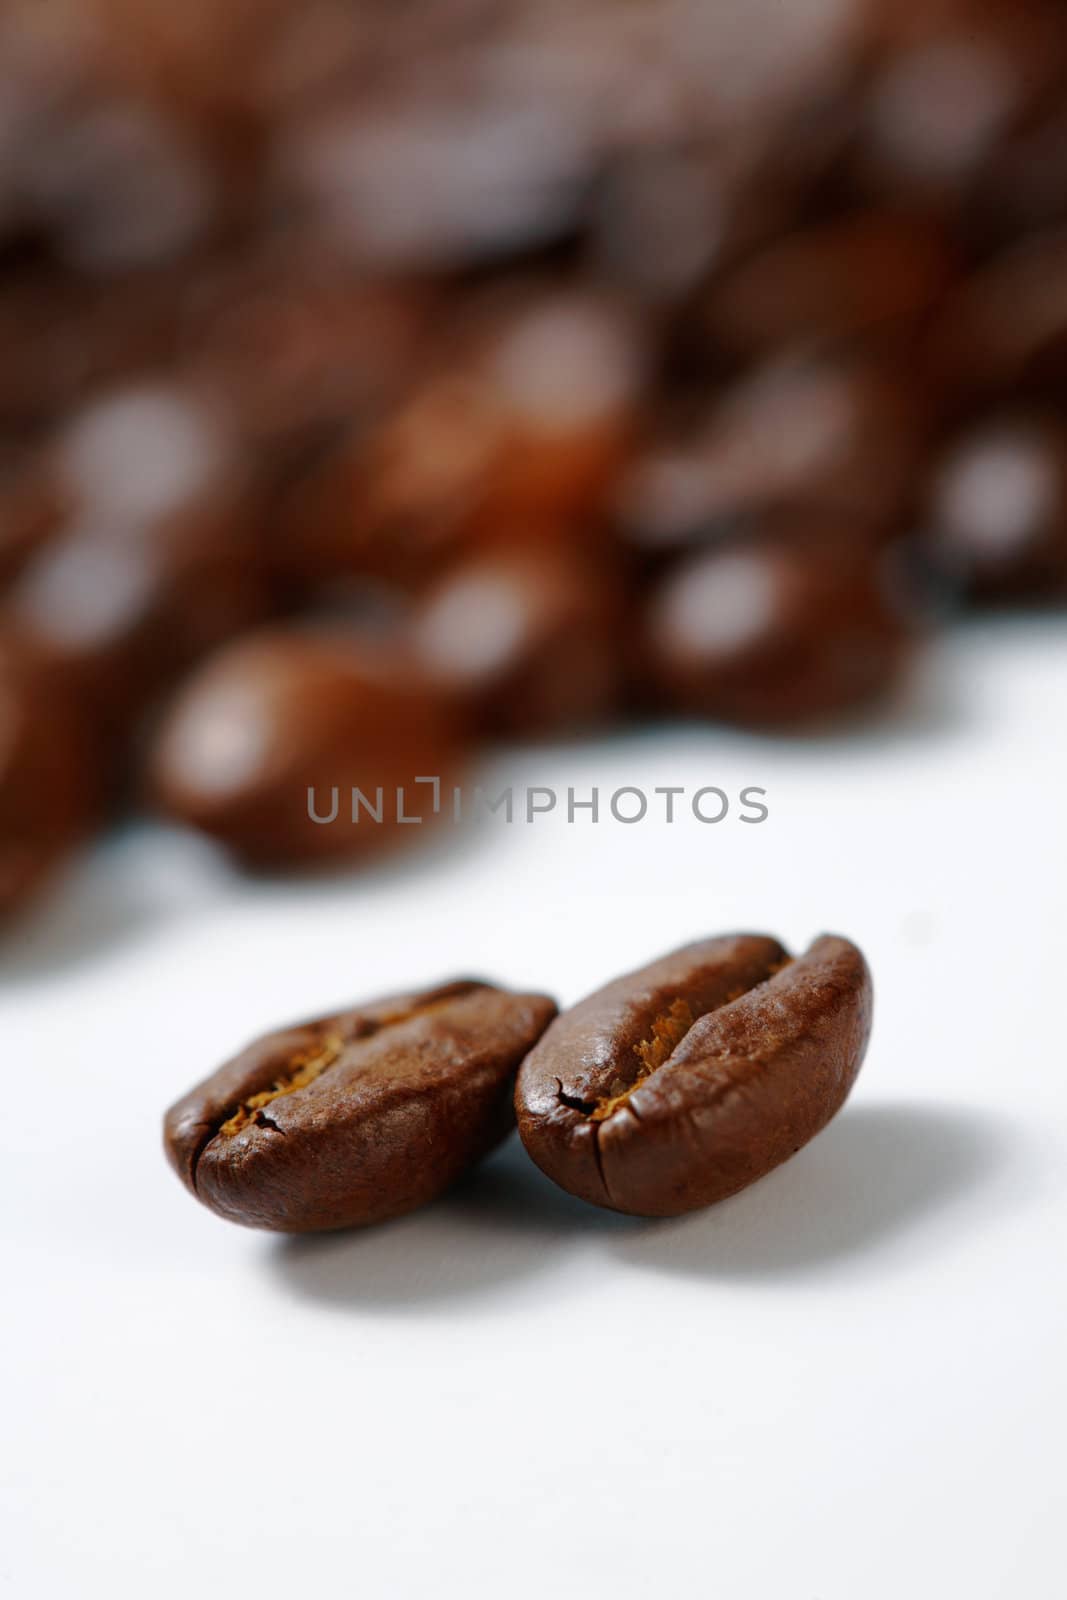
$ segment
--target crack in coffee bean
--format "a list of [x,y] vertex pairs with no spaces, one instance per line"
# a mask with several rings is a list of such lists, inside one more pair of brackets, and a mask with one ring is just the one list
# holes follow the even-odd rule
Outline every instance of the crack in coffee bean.
[[[232,1137],[254,1119],[260,1126],[277,1126],[262,1116],[262,1110],[274,1101],[312,1084],[338,1060],[345,1046],[345,1040],[334,1033],[326,1037],[319,1046],[298,1052],[292,1058],[285,1073],[279,1077],[271,1087],[250,1097],[218,1129],[219,1137]],[[457,985],[444,997],[416,1007],[403,1008],[380,1018],[375,1023],[366,1025],[359,1035],[361,1039],[369,1038],[381,1030],[429,1013],[447,1004],[460,993],[467,992],[476,985],[468,985],[465,989]]]
[[344,1046],[342,1040],[335,1035],[327,1038],[319,1048],[297,1053],[290,1062],[288,1072],[276,1081],[270,1089],[251,1096],[218,1130],[220,1137],[229,1138],[241,1131],[253,1119],[261,1126],[278,1127],[271,1120],[262,1115],[263,1109],[274,1101],[312,1083],[337,1060]]

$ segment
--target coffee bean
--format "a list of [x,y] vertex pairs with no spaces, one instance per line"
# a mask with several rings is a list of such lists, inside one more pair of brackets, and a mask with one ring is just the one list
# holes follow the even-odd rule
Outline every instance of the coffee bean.
[[929,511],[930,526],[923,545],[938,567],[970,594],[990,602],[1062,597],[1067,591],[1067,430],[1056,416],[1011,411],[992,418],[960,437],[945,455],[934,478]]
[[165,1145],[169,1161],[192,1193],[220,1216],[246,1225],[290,1233],[382,1222],[432,1200],[505,1137],[513,1123],[512,1095],[515,1070],[557,1011],[553,1001],[541,995],[512,993],[477,981],[457,981],[419,993],[380,1000],[314,1022],[268,1034],[225,1065],[169,1110],[165,1120]]
[[94,747],[74,707],[20,641],[5,635],[0,641],[0,918],[28,902],[85,836],[98,817],[101,786]]
[[621,692],[622,603],[611,574],[552,540],[485,556],[453,569],[420,599],[412,624],[415,651],[435,681],[453,694],[475,731],[497,737],[524,738],[556,735],[608,719],[617,708]]
[[886,696],[911,658],[914,636],[903,594],[896,593],[893,564],[845,527],[807,520],[773,523],[771,536],[736,539],[677,565],[651,596],[645,633],[648,668],[667,700],[683,710],[744,725],[786,728],[841,717]]
[[472,520],[483,502],[486,480],[496,447],[497,423],[479,391],[461,375],[427,376],[371,430],[359,425],[344,429],[341,436],[294,475],[281,498],[271,533],[272,561],[283,578],[297,594],[312,593],[339,578],[375,576],[411,588],[439,570],[443,562],[462,549]]
[[791,1156],[829,1121],[845,1101],[862,1061],[871,1024],[872,988],[863,954],[845,939],[821,936],[802,957],[792,959],[773,938],[737,934],[694,943],[606,986],[557,1018],[521,1067],[515,1095],[520,1135],[533,1160],[561,1187],[595,1204],[638,1215],[669,1216],[706,1206],[745,1187]]
[[[447,697],[393,647],[325,626],[263,629],[222,650],[190,678],[165,717],[149,762],[150,784],[164,811],[216,839],[248,863],[276,867],[374,856],[403,840],[414,843],[426,830],[411,818],[433,819],[432,786],[416,784],[418,778],[439,778],[445,792],[458,775],[460,747]],[[358,820],[352,821],[352,790],[358,790],[373,810],[358,805]],[[315,821],[309,813],[309,790],[313,790],[316,816],[332,820]]]
[[952,251],[936,224],[921,215],[890,211],[873,211],[795,233],[769,245],[714,286],[708,303],[708,328],[726,350],[743,354],[765,351],[783,343],[805,341],[831,344],[893,330],[895,336],[931,310],[949,286],[953,275]]
[[62,496],[51,474],[40,468],[29,450],[0,454],[0,592],[6,589],[45,545],[61,520],[63,509]]
[[80,411],[52,445],[45,482],[62,511],[58,525],[22,569],[5,600],[9,616],[68,691],[73,692],[107,748],[122,750],[133,726],[158,693],[208,649],[262,619],[268,605],[267,588],[235,446],[213,412],[175,386],[147,383],[117,391]]
[[692,544],[743,516],[781,507],[804,506],[851,517],[875,530],[892,526],[910,500],[924,442],[923,398],[892,368],[867,361],[815,360],[797,350],[758,365],[726,390],[685,437],[644,450],[623,478],[618,498],[618,519],[624,540],[642,552],[666,551]]
[[259,452],[262,466],[270,473],[279,448],[288,453],[328,434],[330,429],[372,416],[413,381],[422,358],[435,298],[430,292],[390,283],[366,283],[341,268],[331,254],[283,236],[270,247],[214,262],[193,282],[184,300],[182,365],[202,388],[219,396],[242,436]]
[[955,387],[972,406],[985,395],[996,402],[1005,396],[1060,404],[1067,384],[1067,232],[1061,224],[1019,238],[970,275],[947,305],[944,318],[935,330],[935,356],[944,384]]
[[451,331],[408,393],[371,427],[352,426],[292,484],[279,510],[274,540],[276,564],[300,589],[340,575],[379,576],[416,588],[444,564],[482,547],[507,545],[513,528],[558,528],[560,542],[596,543],[600,513],[630,446],[647,351],[639,326],[610,296],[547,291],[459,304]]
[[496,320],[490,319],[472,363],[472,376],[494,412],[499,435],[484,495],[483,515],[489,520],[535,517],[572,523],[596,517],[630,448],[642,386],[648,376],[647,333],[636,318],[608,294],[574,291],[546,292],[521,300]]

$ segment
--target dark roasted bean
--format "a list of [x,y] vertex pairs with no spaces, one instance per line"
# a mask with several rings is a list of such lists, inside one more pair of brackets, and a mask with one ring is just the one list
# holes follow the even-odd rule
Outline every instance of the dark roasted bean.
[[859,519],[876,531],[893,525],[911,499],[925,435],[923,398],[893,370],[868,361],[817,361],[796,351],[757,366],[722,394],[707,414],[679,440],[646,449],[623,478],[618,500],[619,530],[628,543],[645,552],[667,551],[695,543],[742,517],[782,507],[802,506]]
[[0,918],[26,903],[85,836],[96,819],[100,801],[100,779],[96,767],[96,752],[75,709],[21,643],[5,636],[0,642]]
[[529,1153],[546,1174],[568,1191],[599,1205],[640,1215],[669,1216],[706,1206],[749,1185],[793,1154],[829,1121],[846,1099],[863,1059],[871,1023],[872,989],[863,955],[845,939],[823,936],[795,960],[771,937],[737,935],[697,942],[608,985],[557,1018],[521,1067],[515,1094],[520,1134]]
[[251,1226],[293,1233],[382,1222],[429,1202],[497,1144],[513,1125],[512,1094],[516,1067],[555,1014],[555,1003],[541,995],[512,993],[476,981],[457,981],[420,993],[381,1000],[301,1026],[280,1030],[257,1041],[172,1107],[165,1118],[165,1146],[171,1164],[193,1194],[222,1217]]
[[1011,413],[994,417],[961,437],[945,456],[936,473],[932,490],[926,548],[937,564],[967,592],[988,601],[1062,597],[1067,591],[1067,432],[1059,418],[1025,413]]
[[7,613],[67,691],[74,693],[106,746],[120,749],[136,720],[175,676],[215,645],[262,619],[269,601],[242,477],[229,440],[211,412],[171,385],[147,385],[118,392],[81,411],[53,446],[45,485],[62,509],[58,526],[20,572],[7,597]]
[[620,700],[622,608],[610,576],[551,540],[539,543],[534,539],[528,548],[490,554],[452,570],[421,599],[413,620],[415,652],[435,681],[455,696],[475,730],[499,737],[545,737],[610,719]]
[[[415,841],[425,830],[412,819],[432,820],[433,791],[416,780],[438,778],[444,789],[458,775],[459,749],[447,696],[392,648],[330,629],[275,628],[250,635],[209,659],[184,687],[163,722],[151,760],[151,786],[166,812],[218,840],[246,862],[269,866],[372,857],[402,840]],[[354,789],[368,801],[352,817]],[[315,821],[309,813],[309,790],[314,800]]]
[[914,634],[903,593],[897,594],[893,566],[861,537],[851,539],[839,528],[825,536],[809,523],[778,526],[772,537],[730,541],[673,568],[652,596],[646,620],[645,645],[649,670],[667,700],[682,710],[740,724],[786,728],[844,716],[884,697],[897,683],[912,654]]
[[797,233],[773,243],[742,264],[711,290],[707,322],[716,340],[731,352],[756,353],[798,341],[835,343],[912,324],[932,308],[952,281],[952,253],[938,227],[923,217],[893,212],[872,212]]

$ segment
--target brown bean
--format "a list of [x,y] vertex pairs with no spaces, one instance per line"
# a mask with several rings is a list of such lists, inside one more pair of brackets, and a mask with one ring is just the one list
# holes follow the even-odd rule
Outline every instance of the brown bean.
[[840,717],[881,699],[895,686],[913,651],[914,631],[904,593],[896,590],[892,562],[869,548],[869,541],[849,537],[848,528],[809,519],[768,524],[768,536],[731,541],[676,566],[653,593],[646,618],[645,641],[649,670],[665,697],[683,710],[743,725],[787,728]]
[[38,470],[38,464],[29,450],[0,456],[0,591],[5,590],[45,546],[61,521],[63,510],[62,497],[48,473]]
[[477,732],[505,738],[546,737],[608,719],[617,708],[621,697],[622,604],[611,574],[551,541],[485,555],[452,570],[420,599],[412,621],[414,649],[434,681],[452,693]]
[[897,372],[876,362],[815,360],[795,349],[760,364],[722,394],[698,424],[681,438],[645,450],[622,479],[618,500],[620,534],[639,551],[666,551],[694,543],[741,516],[797,505],[855,518],[875,533],[894,524],[909,504],[925,434],[923,397]]
[[270,602],[242,475],[232,440],[213,412],[177,386],[159,383],[126,387],[83,408],[52,443],[44,482],[62,510],[58,526],[23,567],[7,596],[7,613],[65,689],[73,694],[107,745],[121,744],[155,696],[205,651],[262,618]]
[[73,707],[23,644],[6,635],[0,642],[0,918],[29,901],[88,832],[98,815],[101,785],[95,749]]
[[909,325],[932,309],[952,280],[952,251],[936,225],[924,217],[903,212],[873,211],[783,237],[744,262],[711,290],[708,309],[708,328],[725,349],[743,354],[764,351],[791,341],[839,341]]
[[934,334],[934,357],[944,383],[958,389],[972,405],[985,394],[995,398],[1008,394],[1059,403],[1067,377],[1067,229],[1056,226],[1019,238],[971,275],[948,304],[945,315]]
[[947,451],[934,477],[925,547],[930,555],[968,594],[991,601],[1061,598],[1067,591],[1067,430],[1055,415],[1017,411],[998,414],[959,438]]
[[[218,840],[244,861],[268,867],[371,857],[402,840],[413,842],[426,831],[410,819],[433,816],[430,786],[416,787],[417,778],[439,778],[444,788],[456,777],[461,753],[446,695],[391,648],[337,630],[277,627],[249,635],[211,657],[183,688],[162,724],[149,763],[149,782],[165,812]],[[358,790],[370,805],[357,802],[353,821],[352,790]],[[313,791],[316,818],[312,818],[308,791]]]
[[684,948],[607,986],[557,1018],[523,1064],[515,1091],[520,1137],[535,1162],[561,1187],[595,1204],[638,1215],[669,1216],[706,1206],[749,1185],[797,1151],[829,1121],[846,1099],[864,1056],[870,1028],[872,993],[869,973],[860,950],[842,938],[822,936],[798,959],[769,937],[740,935],[709,939]]
[[513,993],[479,982],[461,980],[419,993],[382,1000],[261,1038],[174,1105],[165,1117],[165,1148],[171,1164],[192,1193],[220,1216],[247,1225],[291,1233],[375,1223],[403,1214],[431,1200],[497,1144],[513,1126],[512,1089],[515,1068],[557,1011],[545,996]]
[[435,349],[417,383],[373,428],[355,425],[292,483],[282,503],[273,536],[276,565],[300,589],[345,574],[382,576],[415,588],[450,559],[475,547],[504,545],[510,529],[531,524],[561,529],[563,542],[580,534],[584,542],[596,542],[600,515],[631,442],[647,353],[639,325],[607,296],[558,291],[457,308],[453,335],[444,349]]

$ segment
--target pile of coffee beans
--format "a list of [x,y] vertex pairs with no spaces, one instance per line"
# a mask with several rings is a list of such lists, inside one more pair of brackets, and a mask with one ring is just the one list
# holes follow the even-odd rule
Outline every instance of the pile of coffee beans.
[[846,939],[824,935],[797,959],[770,937],[732,934],[694,943],[616,980],[559,1016],[553,1000],[468,979],[380,1001],[262,1037],[175,1104],[164,1118],[165,1147],[170,1163],[192,1193],[219,1216],[249,1226],[296,1233],[376,1223],[404,1214],[433,1199],[505,1138],[516,1123],[529,1156],[563,1189],[596,1205],[639,1216],[668,1217],[704,1207],[743,1189],[786,1160],[823,1128],[843,1105],[862,1063],[871,1027],[872,985],[863,955]]
[[23,904],[79,842],[120,809],[147,801],[260,867],[364,856],[420,829],[317,828],[306,812],[308,785],[386,789],[429,772],[447,778],[488,740],[552,737],[625,719],[683,714],[761,729],[797,730],[863,714],[898,691],[933,624],[967,603],[1064,601],[1067,591],[1067,15],[1057,0],[808,0],[786,7],[763,0],[408,0],[339,1],[8,0],[0,35],[0,914]]

